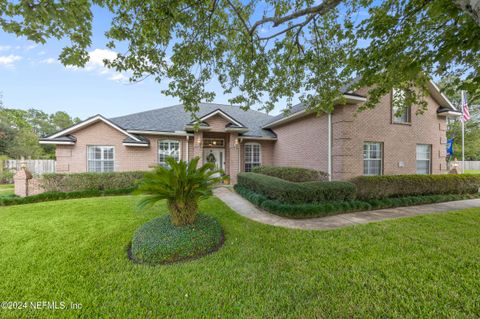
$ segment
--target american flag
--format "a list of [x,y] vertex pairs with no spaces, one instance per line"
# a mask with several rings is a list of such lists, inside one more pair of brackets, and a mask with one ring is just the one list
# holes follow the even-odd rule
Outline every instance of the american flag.
[[462,93],[462,121],[465,122],[471,119],[470,113],[469,111],[467,99],[466,94],[463,90]]

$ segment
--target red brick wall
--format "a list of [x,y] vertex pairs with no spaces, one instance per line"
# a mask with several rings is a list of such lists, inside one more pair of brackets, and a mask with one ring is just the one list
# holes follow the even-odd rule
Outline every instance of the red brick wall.
[[[139,147],[123,146],[122,141],[127,137],[122,133],[102,122],[97,122],[87,127],[75,132],[73,135],[77,138],[76,144],[72,146],[64,145],[57,145],[56,149],[57,167],[57,172],[87,172],[87,145],[107,145],[115,147],[115,171],[148,170],[157,163],[158,145],[158,140],[164,139],[180,141],[181,147],[181,155],[182,159],[186,159],[186,136],[146,136],[150,141],[150,147]],[[189,148],[189,157],[193,157],[193,150],[191,145]],[[190,144],[193,144],[193,137],[190,137]]]
[[273,156],[272,163],[276,166],[304,167],[323,171],[327,172],[327,145],[328,141],[327,136],[327,117],[324,115],[318,117],[314,115],[309,115],[302,118],[277,127],[273,129],[276,134],[278,139],[273,148]]
[[[357,112],[357,106],[337,106],[332,116],[332,179],[348,179],[356,176],[363,175],[363,145],[365,141],[384,142],[384,175],[403,174],[416,174],[416,144],[432,144],[432,174],[447,173],[445,154],[446,132],[446,118],[438,117],[436,112],[438,105],[431,97],[427,97],[428,109],[423,115],[415,115],[416,109],[412,108],[412,118],[410,124],[392,124],[391,117],[391,96],[387,95],[381,99],[380,104],[374,109],[361,112]],[[310,115],[273,129],[278,138],[273,149],[273,164],[277,166],[295,166],[315,169],[327,172],[328,166],[327,147],[327,115],[316,116]],[[403,162],[404,167],[399,167],[399,162]],[[359,94],[366,94],[364,90]]]

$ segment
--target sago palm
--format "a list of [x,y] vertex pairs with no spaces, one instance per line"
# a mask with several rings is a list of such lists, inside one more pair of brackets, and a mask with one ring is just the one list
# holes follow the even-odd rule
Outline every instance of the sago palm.
[[207,163],[200,167],[197,167],[199,160],[198,156],[189,162],[183,161],[176,161],[174,158],[170,157],[165,160],[168,167],[158,166],[153,171],[146,174],[144,178],[140,181],[137,192],[148,196],[143,199],[138,203],[140,207],[151,205],[161,200],[166,200],[172,223],[177,226],[191,224],[194,222],[197,214],[199,201],[212,195],[212,188],[223,180],[219,172],[212,163]]

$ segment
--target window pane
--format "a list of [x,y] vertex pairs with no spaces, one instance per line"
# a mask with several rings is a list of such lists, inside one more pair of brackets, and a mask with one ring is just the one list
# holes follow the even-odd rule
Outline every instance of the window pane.
[[95,146],[87,146],[87,171],[92,172],[109,172],[114,171],[114,146],[99,146],[93,145]]
[[159,141],[158,146],[158,161],[160,165],[164,165],[165,167],[165,162],[168,157],[172,157],[177,161],[181,160],[180,159],[180,142],[178,141],[172,141],[162,140],[164,141]]
[[417,174],[430,174],[431,172],[431,145],[425,144],[417,144],[416,149],[416,170]]
[[244,154],[245,170],[247,172],[251,171],[253,167],[256,167],[261,165],[261,145],[259,144],[245,144],[244,150]]
[[410,108],[406,107],[405,102],[405,90],[395,89],[393,90],[392,101],[392,110],[393,122],[396,123],[409,123],[410,121]]
[[381,175],[382,173],[383,160],[382,147],[382,143],[370,142],[366,142],[364,145],[364,164],[363,162],[364,175]]

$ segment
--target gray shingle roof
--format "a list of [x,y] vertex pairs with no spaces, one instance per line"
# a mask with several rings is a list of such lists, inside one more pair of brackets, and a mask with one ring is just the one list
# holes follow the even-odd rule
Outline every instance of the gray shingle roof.
[[289,116],[299,112],[305,110],[306,108],[305,104],[301,103],[298,104],[293,106],[292,107],[288,113],[282,113],[278,115],[271,118],[268,122],[263,125],[266,125],[275,122],[287,116]]
[[77,138],[71,135],[65,135],[55,138],[52,139],[48,138],[41,138],[38,140],[43,141],[49,141],[66,142],[76,142]]
[[[161,108],[108,119],[125,130],[152,131],[162,131],[167,132],[184,131],[186,125],[192,122],[191,114],[185,111],[183,105],[177,105],[169,107]],[[261,112],[252,110],[245,111],[237,106],[209,103],[201,103],[197,115],[200,118],[217,110],[220,110],[239,122],[244,124],[250,129],[241,136],[262,137],[275,137],[275,134],[270,130],[261,128],[267,123],[270,122],[273,117]]]

